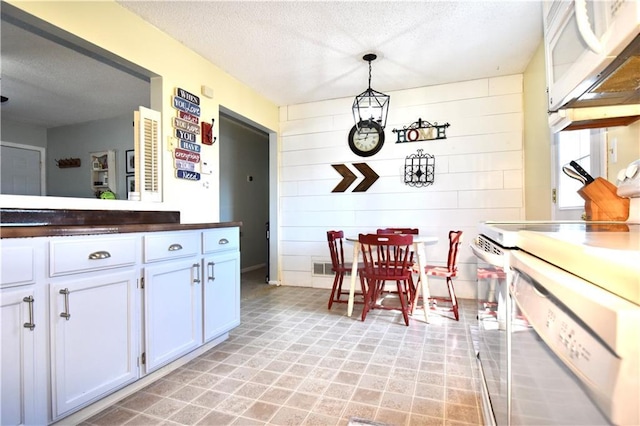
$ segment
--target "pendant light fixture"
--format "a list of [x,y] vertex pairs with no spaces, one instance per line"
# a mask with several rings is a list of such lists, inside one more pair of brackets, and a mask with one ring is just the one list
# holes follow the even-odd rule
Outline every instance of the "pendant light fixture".
[[371,62],[377,58],[377,54],[369,53],[363,56],[363,59],[369,63],[369,73],[368,88],[354,99],[352,108],[355,125],[359,129],[362,122],[376,122],[383,130],[386,125],[387,116],[390,96],[375,90],[371,88]]

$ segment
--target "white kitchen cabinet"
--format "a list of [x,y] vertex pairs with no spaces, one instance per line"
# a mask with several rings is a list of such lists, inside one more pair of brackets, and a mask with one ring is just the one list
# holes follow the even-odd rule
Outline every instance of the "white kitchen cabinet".
[[240,323],[240,278],[239,227],[153,232],[31,238],[4,238],[0,240],[0,307],[2,334],[0,374],[2,400],[0,424],[48,424],[65,418],[82,417],[83,412],[93,410],[93,403],[115,392],[126,393],[125,388],[145,375],[169,364],[202,346],[205,339],[210,345],[225,339],[225,334]]
[[203,232],[203,252],[205,256],[203,260],[203,333],[204,341],[208,341],[223,334],[240,324],[240,267],[239,228],[222,228]]
[[137,379],[139,375],[137,359],[140,352],[138,335],[139,321],[138,270],[135,266],[139,259],[140,237],[132,235],[56,237],[49,240],[49,283],[51,360],[51,393],[53,421]]
[[40,239],[22,239],[20,240],[3,240],[0,257],[1,263],[0,320],[1,328],[0,363],[0,393],[1,397],[0,416],[0,425],[43,424],[47,423],[46,331],[46,297],[43,296],[42,281],[44,277],[44,241]]
[[37,378],[36,345],[37,325],[41,328],[43,324],[36,324],[34,318],[34,304],[36,299],[33,285],[16,289],[4,290],[0,293],[0,308],[2,328],[2,342],[0,363],[1,401],[0,424],[5,425],[12,425],[35,424],[46,420],[46,416],[39,416],[36,408],[38,385],[42,386],[46,383],[38,383]]
[[138,353],[136,295],[137,274],[132,270],[95,274],[88,274],[84,277],[64,280],[50,286],[51,361],[52,375],[52,404],[54,420],[78,407],[138,379],[137,357]]
[[201,265],[199,232],[170,232],[144,236],[144,258],[147,263],[144,267],[144,277],[145,367],[147,374],[200,346],[202,342],[202,306]]

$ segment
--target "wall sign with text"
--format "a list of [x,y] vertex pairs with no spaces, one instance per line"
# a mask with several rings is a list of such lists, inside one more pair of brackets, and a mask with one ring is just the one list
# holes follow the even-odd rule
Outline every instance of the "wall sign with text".
[[198,144],[198,139],[201,132],[200,118],[201,110],[199,97],[181,88],[176,88],[173,98],[173,105],[177,110],[178,116],[173,118],[172,123],[175,130],[175,137],[179,140],[174,149],[174,166],[176,170],[175,177],[186,180],[199,181],[201,176],[199,172],[201,156],[201,145]]
[[394,129],[391,131],[397,134],[397,138],[396,143],[400,143],[424,141],[442,139],[446,139],[446,129],[450,126],[449,122],[442,125],[438,125],[437,122],[433,123],[433,124],[420,118],[417,121],[408,126],[404,127],[401,129]]

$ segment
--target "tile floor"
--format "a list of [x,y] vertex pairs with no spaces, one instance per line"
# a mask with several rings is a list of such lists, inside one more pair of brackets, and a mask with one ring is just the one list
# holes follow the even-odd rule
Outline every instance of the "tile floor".
[[362,323],[359,317],[360,308],[357,304],[352,318],[346,317],[346,304],[334,304],[331,311],[327,310],[328,290],[293,287],[275,287],[264,284],[264,271],[260,270],[242,275],[241,325],[231,332],[228,340],[161,379],[90,418],[84,425],[347,425],[353,416],[390,425],[481,425],[480,401],[474,355],[468,326],[475,321],[475,303],[462,301],[460,322],[434,313],[426,325],[421,311],[416,311],[409,327],[404,325],[400,312],[373,310]]

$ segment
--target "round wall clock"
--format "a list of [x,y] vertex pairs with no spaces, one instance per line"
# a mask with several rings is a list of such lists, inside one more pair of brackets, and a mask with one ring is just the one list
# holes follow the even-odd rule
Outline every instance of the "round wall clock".
[[350,149],[358,156],[367,157],[372,156],[379,152],[383,145],[384,141],[384,130],[376,121],[361,121],[358,126],[353,126],[349,134],[348,141]]

